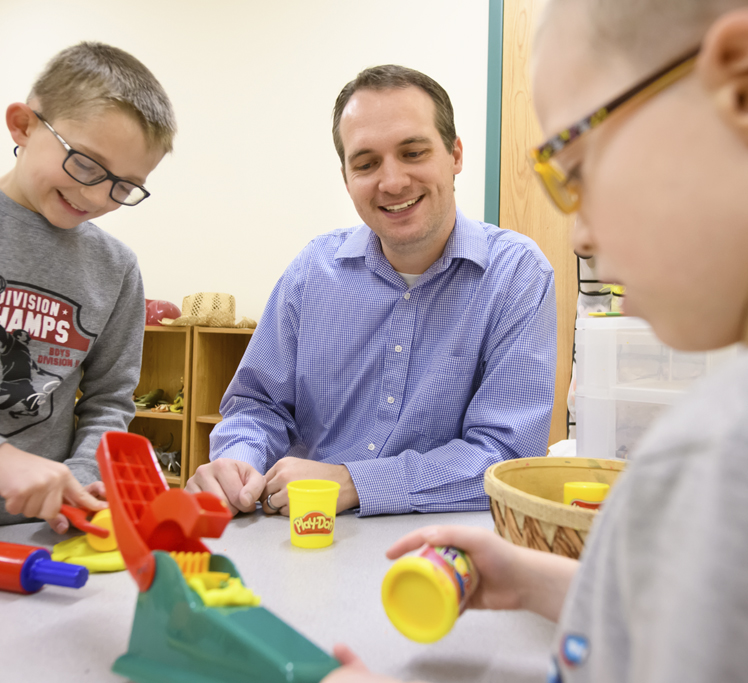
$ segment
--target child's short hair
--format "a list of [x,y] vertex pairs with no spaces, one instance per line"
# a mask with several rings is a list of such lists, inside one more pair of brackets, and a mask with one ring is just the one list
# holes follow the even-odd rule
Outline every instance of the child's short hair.
[[116,107],[133,116],[139,123],[149,143],[160,146],[166,152],[171,152],[176,123],[171,103],[163,88],[151,72],[141,62],[125,51],[102,43],[84,42],[59,52],[47,65],[32,87],[29,99],[38,99],[42,115],[51,122],[58,118],[74,119],[111,107]]
[[[659,62],[665,62],[676,57],[679,53],[697,46],[709,26],[721,15],[729,11],[748,5],[748,0],[583,0],[586,19],[589,23],[592,48],[601,52],[615,50],[629,58],[632,63],[640,63],[649,67]],[[552,10],[563,11],[567,0],[553,0],[548,5],[547,19]]]

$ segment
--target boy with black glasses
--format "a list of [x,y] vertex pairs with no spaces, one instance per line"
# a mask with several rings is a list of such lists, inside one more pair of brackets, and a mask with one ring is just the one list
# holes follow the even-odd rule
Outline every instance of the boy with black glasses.
[[[626,285],[625,312],[647,319],[663,342],[681,350],[702,351],[748,341],[748,204],[744,196],[748,171],[748,2],[742,0],[549,0],[534,48],[534,100],[542,127],[552,137],[533,152],[534,166],[559,210],[579,213],[573,241],[576,252],[595,256],[601,279]],[[665,683],[746,680],[748,669],[748,512],[748,355],[743,348],[729,365],[697,386],[686,399],[664,416],[643,442],[608,498],[588,539],[580,562],[511,545],[486,530],[431,526],[402,538],[387,554],[393,558],[424,544],[460,546],[473,556],[483,582],[469,605],[478,609],[529,609],[559,622],[547,681]],[[336,654],[347,665],[325,679],[326,683],[389,680],[369,674],[355,655],[341,645]]]
[[124,51],[98,43],[82,43],[55,55],[33,86],[27,102],[10,104],[5,119],[15,144],[16,164],[0,181],[0,525],[21,521],[21,516],[46,518],[57,532],[64,532],[69,524],[57,513],[64,500],[95,510],[105,506],[92,495],[103,495],[94,455],[103,431],[126,429],[135,411],[131,396],[139,378],[144,320],[144,292],[136,257],[130,249],[89,222],[123,205],[134,206],[149,196],[144,182],[171,147],[176,128],[171,104],[161,85],[144,65]]

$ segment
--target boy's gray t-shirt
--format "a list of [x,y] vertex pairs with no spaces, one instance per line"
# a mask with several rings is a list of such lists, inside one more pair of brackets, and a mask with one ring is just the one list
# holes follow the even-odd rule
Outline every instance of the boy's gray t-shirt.
[[[88,221],[68,230],[55,227],[40,215],[21,206],[0,191],[0,297],[0,444],[6,441],[27,452],[67,464],[80,483],[87,484],[100,478],[94,454],[104,431],[125,431],[135,412],[132,395],[139,381],[145,310],[143,286],[135,254],[129,248]],[[25,520],[21,517],[8,515],[0,497],[0,525]],[[76,392],[79,385],[83,394],[76,407]]]
[[610,683],[688,683],[748,681],[748,352],[741,351],[737,358],[701,384],[682,403],[670,410],[648,435],[625,474],[614,487],[590,535],[577,576],[571,586],[556,635],[548,681]]

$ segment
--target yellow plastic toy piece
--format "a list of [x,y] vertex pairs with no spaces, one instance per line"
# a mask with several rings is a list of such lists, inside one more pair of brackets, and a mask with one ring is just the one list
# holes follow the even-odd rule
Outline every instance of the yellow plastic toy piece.
[[126,568],[121,553],[117,550],[102,552],[96,550],[91,547],[86,536],[79,536],[61,542],[55,545],[51,556],[53,560],[87,567],[90,573],[122,571]]
[[106,529],[110,532],[108,537],[104,538],[95,535],[90,532],[86,534],[86,539],[89,545],[95,550],[101,552],[108,552],[118,549],[118,544],[114,532],[110,509],[107,508],[96,513],[92,519],[91,523]]
[[184,408],[184,397],[182,391],[179,391],[176,396],[173,403],[169,406],[168,410],[173,413],[182,413]]
[[196,574],[209,572],[210,552],[197,553],[199,552],[171,552],[170,555],[178,565],[183,575],[187,578],[191,575]]
[[211,607],[224,606],[259,606],[260,598],[242,584],[240,579],[231,577],[229,573],[210,571],[209,567],[211,554],[207,552],[173,552],[169,554],[180,569],[189,587],[199,595],[205,606]]
[[230,606],[259,606],[260,598],[249,589],[244,586],[239,578],[232,578],[228,573],[216,572],[207,572],[200,574],[195,574],[186,579],[188,586],[199,595],[205,605],[209,607]]

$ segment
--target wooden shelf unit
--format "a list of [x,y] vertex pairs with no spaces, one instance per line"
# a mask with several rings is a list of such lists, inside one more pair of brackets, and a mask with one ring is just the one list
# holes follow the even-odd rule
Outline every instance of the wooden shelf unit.
[[145,436],[157,447],[166,448],[172,439],[170,450],[181,450],[181,476],[162,469],[168,484],[174,488],[186,484],[189,458],[189,420],[190,408],[189,404],[191,381],[193,335],[190,327],[145,326],[143,352],[140,381],[134,394],[138,396],[159,388],[164,390],[167,400],[173,401],[178,391],[184,387],[184,404],[183,413],[159,413],[148,410],[138,410],[129,427],[130,432]]
[[190,425],[190,442],[191,446],[188,477],[192,476],[200,465],[209,462],[209,435],[215,425],[221,421],[219,406],[225,392],[236,371],[254,331],[250,329],[195,327],[193,341],[192,379]]
[[177,475],[163,470],[167,483],[173,487],[183,487],[200,464],[209,462],[209,436],[214,426],[222,420],[218,410],[220,402],[239,364],[254,330],[229,328],[145,326],[143,354],[140,382],[135,393],[141,395],[158,388],[163,389],[168,400],[172,401],[180,389],[184,386],[184,408],[182,414],[153,412],[138,409],[128,431],[146,436],[156,447],[166,448],[173,437],[170,450],[181,450],[181,474]]

